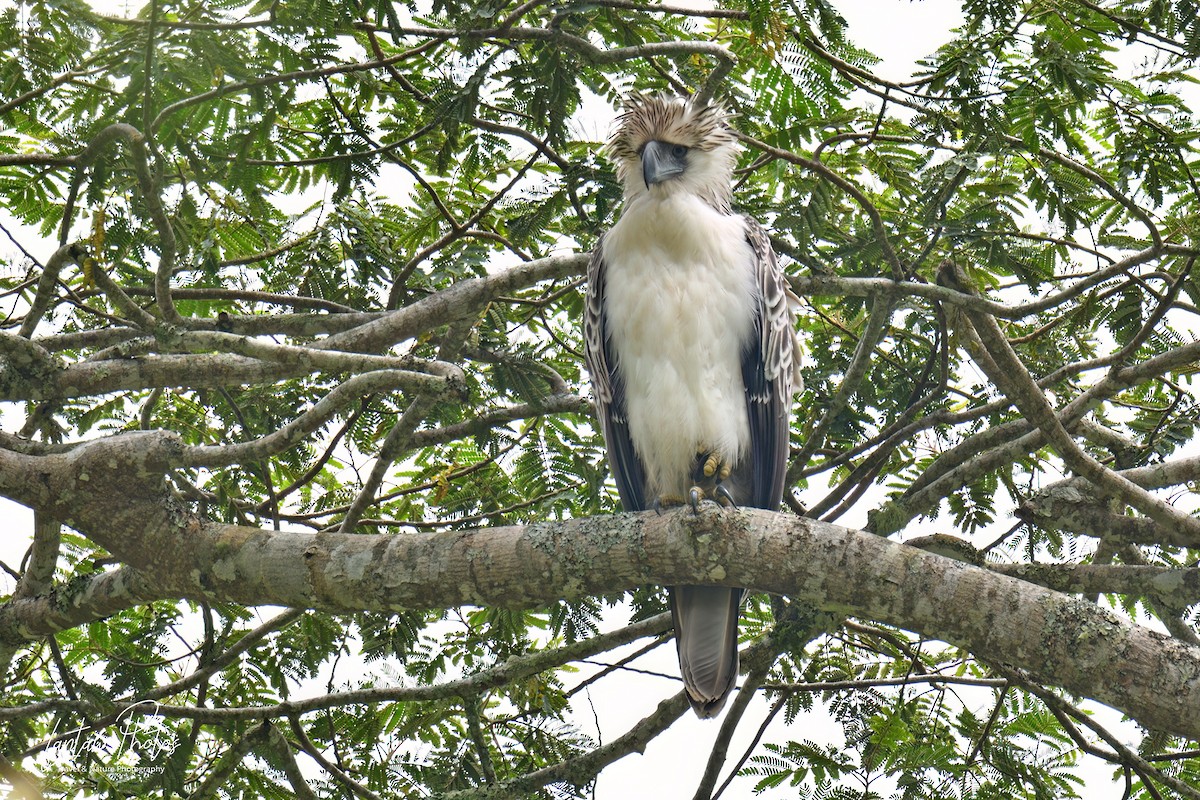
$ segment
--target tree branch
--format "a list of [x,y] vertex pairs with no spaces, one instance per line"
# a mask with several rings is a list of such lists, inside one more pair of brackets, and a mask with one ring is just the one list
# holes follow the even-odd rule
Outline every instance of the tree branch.
[[394,344],[464,316],[472,315],[486,303],[512,291],[545,280],[552,280],[583,273],[590,257],[588,253],[571,253],[529,261],[485,277],[463,280],[446,289],[412,303],[377,320],[360,325],[352,330],[330,336],[321,342],[324,347],[361,352],[379,352]]
[[[1032,380],[993,317],[971,309],[964,309],[965,314],[992,362],[985,359],[978,362],[987,375],[1041,432],[1071,469],[1100,488],[1142,512],[1164,527],[1176,527],[1195,537],[1200,537],[1200,520],[1180,512],[1119,474],[1104,467],[1081,448],[1066,429],[1044,395]],[[942,274],[950,284],[967,293],[974,292],[961,269],[948,262],[943,267]]]
[[1200,650],[1128,623],[1087,602],[947,558],[834,525],[757,510],[621,515],[414,536],[287,533],[202,521],[181,510],[165,493],[159,476],[181,460],[182,449],[171,433],[123,434],[81,446],[69,453],[38,457],[0,452],[0,493],[57,516],[156,581],[155,589],[186,598],[350,611],[478,605],[527,606],[592,595],[606,595],[644,585],[715,584],[774,592],[842,613],[877,619],[964,647],[983,659],[1014,664],[1044,679],[1123,710],[1147,726],[1200,737]]
[[[413,433],[436,403],[438,392],[420,392],[412,399],[402,415],[396,421],[381,445],[371,472],[349,507],[339,527],[342,533],[352,532],[367,507],[372,503],[394,461],[410,448]],[[449,327],[443,338],[438,355],[441,360],[455,360],[474,324],[473,317],[459,317]]]

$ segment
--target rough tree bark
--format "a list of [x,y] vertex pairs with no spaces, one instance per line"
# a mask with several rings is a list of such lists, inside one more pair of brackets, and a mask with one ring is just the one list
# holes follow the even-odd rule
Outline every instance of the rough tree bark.
[[[126,597],[131,605],[152,595],[345,611],[388,611],[473,604],[520,607],[655,584],[691,583],[739,586],[790,596],[840,613],[882,621],[961,646],[982,659],[1023,669],[1034,677],[1118,708],[1148,727],[1200,738],[1200,650],[1120,619],[1091,603],[982,567],[835,525],[757,510],[628,514],[424,535],[302,534],[207,522],[192,515],[169,495],[162,475],[179,463],[184,449],[176,433],[146,432],[102,439],[62,453],[39,456],[0,453],[0,491],[76,528],[128,565],[120,579],[109,579],[107,596],[93,586],[61,589],[50,601],[61,615],[21,614],[22,602],[46,604],[46,599],[13,602],[0,619],[0,638],[9,643],[44,634],[64,612],[86,601],[109,613]],[[1196,569],[1165,570],[1150,583],[1164,591],[1196,595],[1200,580]]]

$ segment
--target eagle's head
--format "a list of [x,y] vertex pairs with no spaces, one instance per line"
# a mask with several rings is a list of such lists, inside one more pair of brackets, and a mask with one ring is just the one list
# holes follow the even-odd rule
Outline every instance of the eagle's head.
[[679,191],[699,196],[715,207],[728,212],[731,202],[732,176],[739,149],[725,112],[720,106],[668,94],[647,95],[634,93],[627,97],[615,132],[610,140],[607,152],[624,187],[627,201],[645,194],[663,197]]

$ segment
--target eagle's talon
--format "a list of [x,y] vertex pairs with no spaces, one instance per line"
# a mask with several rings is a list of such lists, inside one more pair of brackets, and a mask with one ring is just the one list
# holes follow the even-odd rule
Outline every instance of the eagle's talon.
[[694,486],[689,491],[689,504],[694,514],[699,514],[699,504],[704,498],[704,491],[700,487]]
[[716,500],[725,507],[737,509],[737,504],[728,488],[721,483],[717,483],[713,493]]

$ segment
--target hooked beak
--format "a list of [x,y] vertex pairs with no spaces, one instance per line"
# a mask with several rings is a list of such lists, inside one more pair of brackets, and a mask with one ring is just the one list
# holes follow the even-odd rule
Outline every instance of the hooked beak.
[[686,154],[678,156],[672,152],[673,145],[655,140],[651,140],[644,145],[641,155],[643,177],[647,190],[652,184],[657,184],[683,173],[686,167]]

